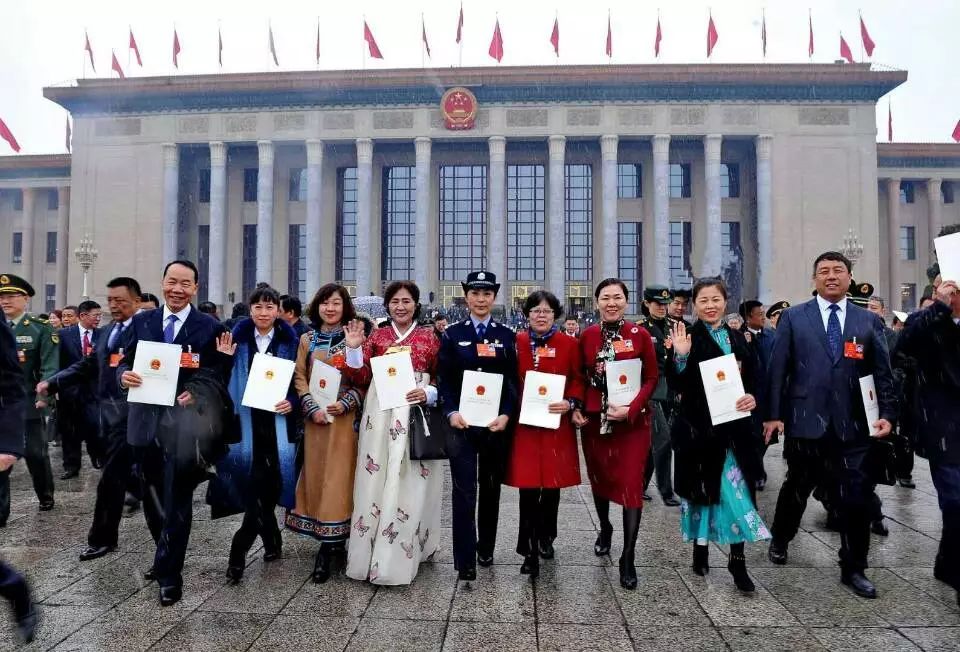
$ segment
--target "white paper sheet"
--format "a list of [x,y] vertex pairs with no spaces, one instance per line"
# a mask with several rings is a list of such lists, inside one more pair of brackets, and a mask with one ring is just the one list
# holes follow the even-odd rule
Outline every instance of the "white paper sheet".
[[525,376],[521,407],[519,415],[519,423],[551,429],[556,429],[560,426],[561,415],[548,412],[549,404],[564,400],[565,376],[534,371],[528,371]]
[[254,356],[248,375],[246,387],[241,402],[243,406],[272,412],[276,412],[275,408],[276,404],[286,399],[295,367],[295,362],[285,359],[257,352]]
[[866,418],[867,431],[873,437],[875,430],[873,424],[880,419],[880,411],[875,382],[873,375],[868,375],[859,379],[862,397]]
[[613,361],[605,363],[605,370],[607,385],[607,395],[608,405],[623,406],[628,406],[639,393],[642,383],[642,360],[638,358],[629,360]]
[[463,376],[460,399],[459,412],[469,426],[486,427],[496,419],[499,415],[500,400],[503,387],[503,376],[498,374],[465,370]]
[[309,386],[310,393],[315,402],[322,408],[328,422],[332,422],[334,417],[327,412],[326,407],[337,402],[341,379],[341,373],[337,368],[315,359],[310,377]]
[[744,396],[745,392],[738,363],[733,353],[716,358],[701,362],[700,369],[704,388],[713,426],[750,416],[751,411],[738,411],[735,406],[737,401]]
[[180,345],[148,341],[140,341],[137,345],[132,370],[140,375],[143,381],[141,386],[129,388],[127,402],[169,406],[174,406],[180,369],[180,359],[184,348]]
[[370,362],[376,389],[378,401],[382,411],[410,405],[406,398],[407,393],[417,388],[416,378],[414,373],[411,356],[409,350],[371,358]]
[[941,279],[945,281],[950,280],[960,283],[960,232],[933,239],[941,274]]

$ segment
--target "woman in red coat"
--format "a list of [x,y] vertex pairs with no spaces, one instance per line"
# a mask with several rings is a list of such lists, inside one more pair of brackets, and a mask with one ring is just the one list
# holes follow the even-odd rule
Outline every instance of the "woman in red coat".
[[518,371],[521,382],[521,397],[526,372],[535,371],[567,377],[563,400],[549,404],[549,412],[561,415],[559,428],[554,429],[522,424],[516,426],[506,480],[506,484],[520,488],[520,523],[517,552],[525,557],[521,572],[535,579],[539,572],[539,558],[552,559],[554,555],[553,542],[556,536],[560,488],[579,485],[580,479],[576,434],[568,413],[582,405],[583,389],[580,352],[577,340],[559,331],[556,322],[563,310],[556,296],[546,291],[536,291],[525,300],[523,311],[529,321],[529,329],[517,334]]
[[[580,341],[586,385],[584,409],[574,411],[573,423],[581,428],[583,449],[601,528],[594,548],[597,556],[609,554],[613,529],[609,519],[609,502],[613,501],[623,506],[624,544],[619,564],[621,586],[633,591],[637,585],[634,555],[643,502],[644,471],[648,456],[651,438],[651,422],[647,404],[657,384],[658,370],[656,355],[649,333],[638,325],[624,320],[623,316],[627,305],[628,291],[622,280],[609,278],[600,282],[594,294],[602,322],[585,329]],[[628,405],[618,405],[607,401],[606,363],[637,358],[641,359],[641,380],[639,392]]]

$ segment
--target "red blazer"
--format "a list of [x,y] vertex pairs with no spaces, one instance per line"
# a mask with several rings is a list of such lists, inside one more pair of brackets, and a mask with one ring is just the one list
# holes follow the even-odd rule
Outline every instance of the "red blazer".
[[[628,422],[633,425],[645,409],[657,385],[659,374],[656,353],[648,331],[635,323],[625,321],[620,331],[622,339],[632,341],[634,349],[616,354],[615,360],[624,360],[638,358],[642,359],[641,386],[639,394],[630,404]],[[584,331],[579,341],[583,360],[583,381],[585,388],[585,412],[599,413],[601,406],[601,394],[599,390],[591,386],[588,379],[593,372],[597,353],[602,343],[601,326],[595,323]]]
[[[561,418],[559,429],[554,430],[521,424],[515,426],[511,457],[507,471],[506,484],[522,488],[556,488],[574,486],[580,483],[579,462],[576,434],[569,413]],[[584,391],[581,357],[577,340],[558,331],[547,342],[547,346],[555,350],[555,357],[541,357],[538,371],[566,376],[565,398],[583,401]],[[517,334],[516,340],[521,397],[526,372],[534,370],[533,354],[531,350],[529,332],[523,331]]]

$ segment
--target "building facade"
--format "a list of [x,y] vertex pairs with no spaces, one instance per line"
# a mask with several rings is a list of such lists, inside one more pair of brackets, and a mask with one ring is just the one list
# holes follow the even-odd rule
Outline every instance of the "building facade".
[[[389,280],[414,279],[429,302],[450,303],[462,296],[459,283],[471,269],[488,268],[504,280],[502,303],[512,303],[539,287],[564,297],[569,310],[589,310],[596,281],[620,275],[636,296],[646,283],[687,286],[694,277],[724,275],[738,298],[799,300],[810,293],[809,263],[821,250],[838,248],[851,228],[864,247],[854,275],[906,300],[924,281],[936,225],[959,221],[952,191],[960,182],[960,147],[876,144],[876,100],[906,80],[906,72],[871,70],[868,65],[738,65],[517,67],[288,73],[80,81],[75,86],[46,88],[45,96],[70,110],[75,124],[69,176],[46,181],[24,156],[0,162],[0,237],[17,253],[16,238],[32,243],[33,260],[11,257],[12,272],[28,270],[60,299],[78,295],[83,274],[67,253],[88,235],[101,253],[89,280],[95,294],[112,275],[132,274],[148,288],[158,286],[162,264],[179,256],[195,259],[201,270],[201,296],[223,306],[243,299],[260,280],[307,299],[324,281],[341,281],[356,295],[378,294]],[[39,243],[56,226],[56,262],[39,263]],[[55,211],[37,192],[71,194]],[[449,89],[467,99],[451,111]]]

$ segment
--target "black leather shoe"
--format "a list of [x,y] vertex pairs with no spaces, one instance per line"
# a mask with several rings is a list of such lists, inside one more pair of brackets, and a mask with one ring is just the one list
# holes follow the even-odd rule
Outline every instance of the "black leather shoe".
[[88,546],[84,551],[80,553],[79,558],[80,561],[87,561],[96,559],[102,557],[116,549],[116,546]]
[[238,583],[242,579],[244,572],[244,565],[234,565],[232,564],[228,566],[226,573],[227,578],[233,583]]
[[273,550],[264,550],[263,561],[266,562],[272,562],[278,560],[281,556],[281,550],[282,549],[278,548]]
[[13,606],[15,614],[16,626],[22,642],[26,644],[33,642],[38,624],[38,611],[28,592],[27,592],[23,601],[18,600],[14,602]]
[[768,558],[773,564],[780,565],[786,565],[788,557],[788,549],[787,544],[780,544],[774,541],[771,541],[768,551]]
[[476,581],[476,572],[475,568],[469,568],[467,569],[461,569],[458,573],[458,579],[461,581]]
[[539,556],[536,554],[532,554],[526,556],[520,570],[520,574],[529,575],[531,579],[536,579],[539,574]]
[[767,479],[765,478],[761,478],[756,481],[755,487],[757,491],[764,491],[766,485]]
[[611,525],[609,530],[605,530],[603,526],[601,526],[600,532],[594,546],[594,552],[596,556],[602,556],[609,555],[610,551],[613,530]]
[[494,562],[494,558],[492,554],[488,556],[484,556],[478,553],[477,558],[477,563],[482,567],[488,567],[492,566]]
[[693,552],[693,559],[692,568],[695,573],[700,576],[704,576],[709,573],[709,563],[708,559],[709,555],[709,547],[704,545],[694,545]]
[[154,581],[158,578],[154,567],[152,566],[144,572],[143,576],[144,580],[149,581]]
[[313,582],[319,584],[325,583],[330,578],[330,561],[329,554],[325,551],[322,550],[318,552],[315,562],[315,566],[312,575]]
[[901,487],[909,489],[915,489],[916,485],[914,481],[909,477],[904,478],[899,478],[898,482]]
[[732,576],[737,589],[746,593],[751,593],[755,591],[755,585],[747,571],[744,557],[735,557],[731,555],[728,565],[728,569]]
[[882,519],[871,521],[871,532],[879,536],[889,536],[889,531]]
[[41,501],[39,507],[39,511],[49,511],[53,509],[55,505],[55,501],[51,499],[49,500]]
[[75,478],[79,476],[79,470],[65,470],[58,478],[62,480],[67,480]]
[[620,583],[622,587],[628,590],[636,590],[638,584],[638,580],[635,566],[631,563],[627,564],[622,556],[619,561],[620,579]]
[[681,502],[673,493],[668,496],[664,496],[662,497],[664,505],[671,507],[675,507],[680,506]]
[[555,551],[552,540],[547,539],[539,541],[538,546],[539,554],[542,559],[549,560],[555,558]]
[[180,601],[182,597],[182,586],[161,586],[159,589],[159,598],[161,606],[171,606]]
[[828,514],[825,525],[826,529],[838,532],[842,532],[843,528],[840,518],[832,514]]
[[860,572],[842,573],[842,583],[848,586],[859,596],[864,598],[873,599],[877,597],[875,586]]
[[651,501],[654,497],[646,491],[643,492],[643,497],[644,501]]

